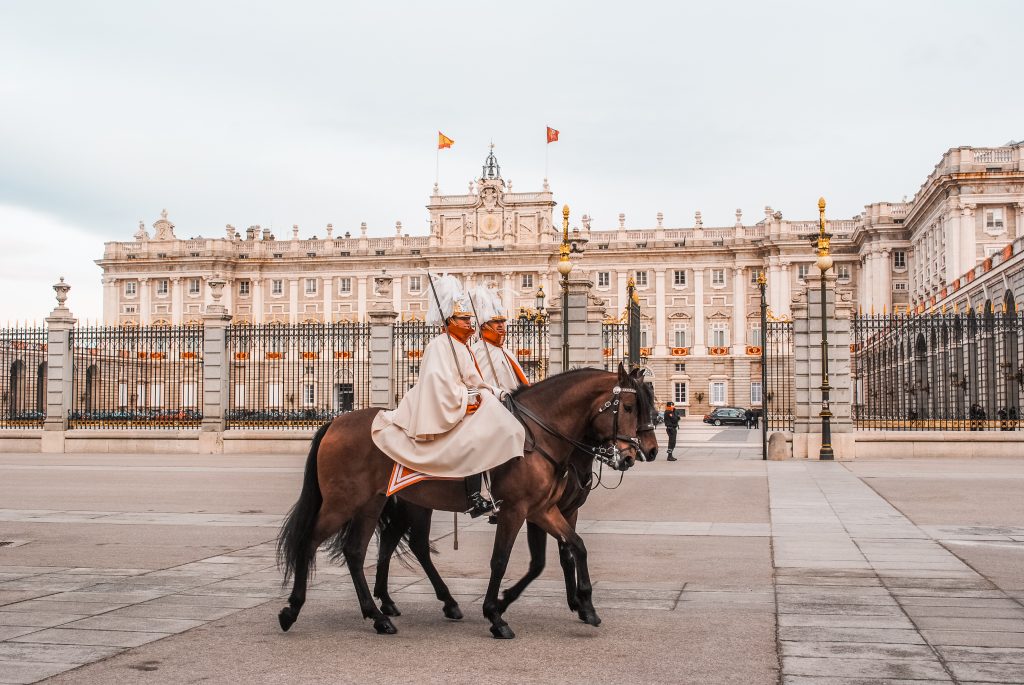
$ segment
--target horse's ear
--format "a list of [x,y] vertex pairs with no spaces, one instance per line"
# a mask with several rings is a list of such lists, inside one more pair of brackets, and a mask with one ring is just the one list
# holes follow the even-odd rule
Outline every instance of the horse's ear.
[[629,375],[626,371],[623,362],[620,360],[617,371],[619,383],[621,384],[626,381],[629,377]]

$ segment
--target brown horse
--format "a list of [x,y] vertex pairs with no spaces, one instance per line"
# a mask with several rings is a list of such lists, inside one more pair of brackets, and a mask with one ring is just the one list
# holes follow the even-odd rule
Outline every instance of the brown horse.
[[[525,520],[534,523],[569,547],[577,568],[579,615],[587,624],[600,624],[591,601],[592,590],[583,542],[557,507],[566,486],[570,447],[589,452],[616,469],[627,469],[637,457],[638,401],[642,384],[620,366],[617,374],[591,369],[570,370],[513,393],[518,415],[528,429],[525,456],[497,467],[491,474],[493,495],[502,502],[491,560],[491,575],[482,610],[496,638],[511,638],[515,635],[503,618],[498,592],[515,538]],[[386,501],[385,490],[393,462],[370,440],[370,427],[378,409],[367,409],[343,415],[318,430],[312,441],[300,496],[285,520],[278,540],[278,555],[287,579],[294,574],[294,586],[286,607],[279,612],[279,622],[284,631],[292,627],[305,601],[308,581],[318,547],[326,541],[347,562],[364,618],[371,618],[378,633],[392,634],[397,632],[389,618],[374,603],[363,570],[366,550]],[[401,499],[429,509],[464,511],[469,507],[462,481],[424,481],[397,493]]]
[[[429,539],[432,511],[393,497],[388,500],[381,518],[378,557],[373,595],[379,599],[381,612],[389,616],[402,615],[387,590],[391,558],[400,546],[407,545],[428,577],[438,598],[443,604],[444,615],[450,618],[462,617],[460,609],[430,558],[431,547]],[[566,486],[557,507],[575,531],[578,511],[596,485],[592,483],[594,455],[581,450],[573,450]],[[547,533],[538,525],[527,521],[527,536],[530,558],[528,570],[524,577],[503,592],[499,605],[503,612],[519,597],[529,584],[541,574],[545,566]],[[644,384],[639,394],[639,418],[649,417],[638,429],[640,460],[653,461],[657,455],[658,447],[653,420],[655,405],[653,393],[649,385]],[[577,571],[571,551],[565,543],[559,541],[559,557],[565,579],[567,599],[570,610],[578,613],[580,604],[577,594]]]

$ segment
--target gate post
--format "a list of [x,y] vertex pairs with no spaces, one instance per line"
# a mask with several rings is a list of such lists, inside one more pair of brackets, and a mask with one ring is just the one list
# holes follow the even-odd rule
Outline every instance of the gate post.
[[[822,391],[821,356],[822,352],[821,287],[821,274],[808,273],[805,279],[806,287],[792,302],[794,322],[796,412],[793,457],[817,459],[822,440]],[[854,455],[854,436],[851,419],[851,393],[850,316],[852,309],[852,294],[847,290],[837,291],[835,274],[825,273],[825,313],[828,329],[828,371],[829,377],[832,444],[836,459],[852,459]]]
[[230,361],[227,357],[227,329],[232,317],[221,300],[226,282],[217,275],[209,281],[212,302],[206,306],[202,316],[204,325],[202,374],[203,378],[203,394],[201,402],[203,415],[199,437],[198,452],[202,454],[223,454],[223,436],[230,389],[229,384]]
[[397,311],[373,310],[368,313],[370,324],[369,351],[369,363],[370,367],[369,380],[370,384],[369,403],[371,407],[393,408],[394,404],[393,394],[395,365],[393,359],[394,334],[393,329],[394,323],[398,316]]
[[58,305],[45,320],[47,325],[47,341],[46,354],[47,366],[45,416],[41,441],[41,453],[63,453],[68,414],[72,403],[74,368],[72,332],[77,321],[65,304],[70,286],[65,284],[62,276],[59,283],[53,285]]
[[[585,278],[570,278],[568,285],[569,368],[587,367],[603,369],[602,338],[602,323],[606,315],[604,300],[591,294],[592,282]],[[550,376],[569,369],[563,369],[561,355],[554,352],[562,347],[562,298],[566,293],[559,293],[558,298],[553,298],[547,310],[549,322]]]

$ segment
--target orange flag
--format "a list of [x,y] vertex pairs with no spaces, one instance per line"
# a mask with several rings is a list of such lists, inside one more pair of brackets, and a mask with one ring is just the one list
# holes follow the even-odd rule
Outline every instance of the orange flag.
[[550,127],[547,127],[547,143],[555,142],[558,141],[559,135],[559,131]]
[[439,131],[438,134],[438,149],[442,149],[449,148],[453,145],[455,141]]

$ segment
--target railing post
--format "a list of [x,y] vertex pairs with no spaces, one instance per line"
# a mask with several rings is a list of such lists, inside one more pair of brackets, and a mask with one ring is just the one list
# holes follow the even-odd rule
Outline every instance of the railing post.
[[74,365],[72,345],[72,332],[77,321],[65,304],[70,287],[61,276],[59,283],[53,285],[58,305],[45,320],[47,325],[47,350],[46,409],[40,450],[45,453],[63,453],[69,411],[72,404]]
[[223,452],[223,435],[225,428],[225,419],[229,396],[229,362],[227,358],[227,344],[226,337],[227,329],[232,317],[224,305],[220,303],[225,283],[223,279],[216,277],[208,282],[213,302],[206,307],[202,317],[204,324],[203,353],[203,394],[201,402],[203,414],[199,439],[199,454],[214,454]]
[[[575,279],[570,278],[568,287],[569,368],[587,367],[604,369],[602,333],[602,323],[606,315],[606,311],[603,300],[591,294],[592,282],[585,278]],[[550,375],[563,372],[561,355],[554,352],[562,349],[562,294],[553,299],[547,310],[549,325]]]
[[394,404],[393,394],[395,366],[393,362],[393,327],[398,315],[395,311],[373,310],[368,313],[370,324],[369,350],[370,384],[369,402],[371,407],[392,408]]

